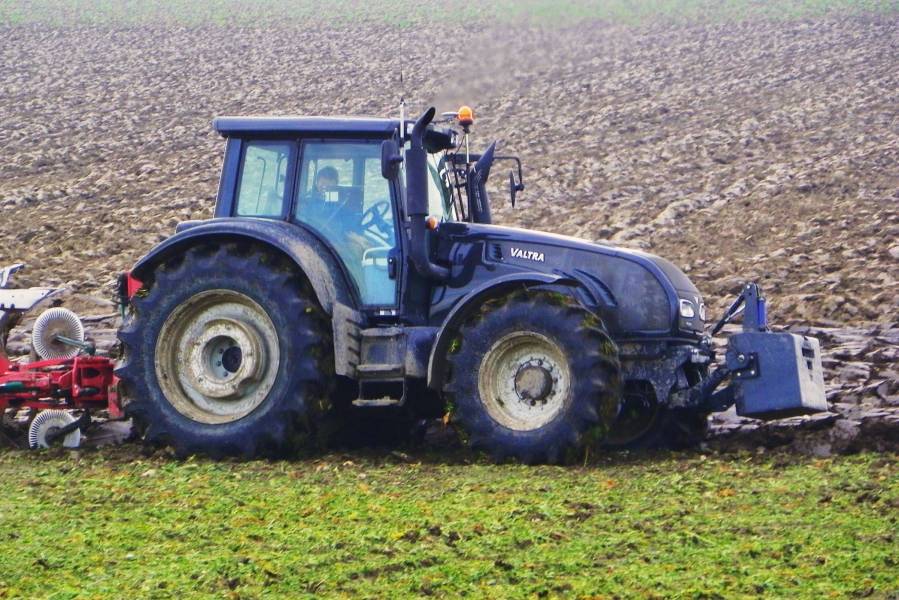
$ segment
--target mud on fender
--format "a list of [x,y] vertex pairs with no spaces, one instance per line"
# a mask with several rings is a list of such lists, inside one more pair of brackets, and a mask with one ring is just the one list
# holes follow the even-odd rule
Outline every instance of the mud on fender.
[[731,370],[737,413],[742,416],[765,419],[782,418],[827,410],[820,347],[817,339],[784,332],[764,332],[739,332],[729,337],[726,358],[727,367]]

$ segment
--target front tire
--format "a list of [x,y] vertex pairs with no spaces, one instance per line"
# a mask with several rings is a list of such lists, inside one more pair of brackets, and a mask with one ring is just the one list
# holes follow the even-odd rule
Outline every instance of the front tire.
[[471,447],[485,450],[498,460],[513,458],[528,463],[559,463],[568,460],[595,435],[599,437],[617,415],[620,376],[617,349],[597,317],[583,308],[572,298],[564,294],[544,292],[527,292],[489,301],[463,324],[448,356],[449,376],[445,390],[453,422],[457,424]]
[[218,457],[228,455],[246,457],[281,455],[295,447],[299,439],[310,433],[319,414],[325,410],[333,376],[332,346],[326,317],[316,302],[307,282],[286,259],[249,245],[228,243],[221,246],[201,245],[159,266],[141,297],[133,299],[133,313],[119,335],[125,347],[124,363],[116,372],[124,384],[127,412],[147,443],[172,446],[180,456],[199,453]]

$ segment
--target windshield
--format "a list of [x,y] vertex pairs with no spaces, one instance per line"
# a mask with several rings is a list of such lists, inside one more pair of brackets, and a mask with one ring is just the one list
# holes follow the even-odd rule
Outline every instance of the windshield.
[[428,169],[430,177],[428,179],[428,198],[429,214],[436,217],[442,221],[450,221],[455,220],[454,209],[450,193],[446,183],[445,174],[440,172],[434,155],[428,155]]

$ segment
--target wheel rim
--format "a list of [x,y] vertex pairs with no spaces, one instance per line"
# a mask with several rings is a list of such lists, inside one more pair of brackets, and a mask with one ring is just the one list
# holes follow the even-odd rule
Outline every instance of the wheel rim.
[[661,405],[656,401],[655,391],[649,383],[644,386],[635,386],[625,390],[619,414],[605,439],[605,443],[612,446],[622,446],[637,441],[650,432],[655,426],[661,414]]
[[155,355],[156,375],[163,393],[177,411],[197,422],[212,424],[232,422],[249,414],[265,400],[275,381],[280,360],[277,331],[264,309],[244,294],[231,290],[216,289],[196,294],[180,305],[168,316],[160,332]]
[[568,362],[562,350],[546,336],[533,332],[515,332],[500,339],[487,351],[481,363],[478,378],[480,397],[487,411],[494,420],[507,428],[520,431],[530,431],[542,427],[557,417],[569,403],[571,377]]

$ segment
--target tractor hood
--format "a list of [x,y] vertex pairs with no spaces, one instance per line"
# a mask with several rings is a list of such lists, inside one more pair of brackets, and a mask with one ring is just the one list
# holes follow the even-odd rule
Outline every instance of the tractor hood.
[[[644,252],[607,246],[572,237],[521,229],[484,224],[462,223],[445,223],[447,229],[462,229],[465,241],[484,240],[485,261],[501,262],[509,268],[567,275],[582,282],[615,309],[618,329],[623,331],[660,334],[664,332],[697,334],[705,325],[700,317],[704,312],[701,295],[695,286],[681,270],[663,258]],[[692,305],[694,316],[690,318],[681,317],[681,301],[687,301]]]

